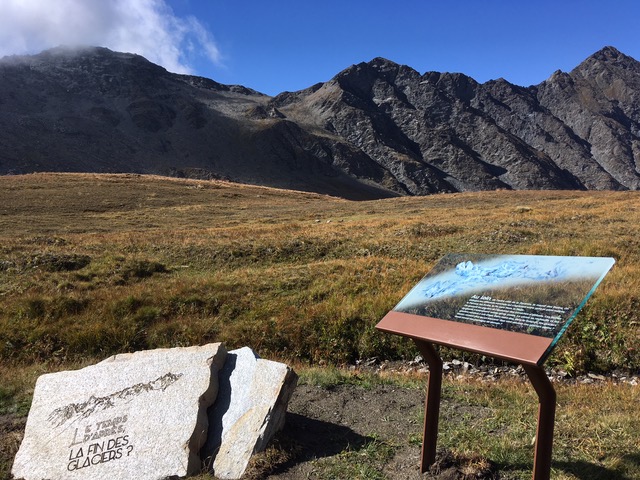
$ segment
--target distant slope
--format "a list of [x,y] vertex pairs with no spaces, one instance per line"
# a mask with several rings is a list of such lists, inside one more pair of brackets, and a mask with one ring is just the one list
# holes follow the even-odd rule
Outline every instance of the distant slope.
[[481,85],[463,74],[428,72],[424,74],[381,58],[349,67],[328,82],[301,91],[270,97],[240,86],[226,86],[204,78],[173,74],[139,56],[92,47],[79,50],[57,48],[35,55],[0,59],[0,174],[41,171],[146,173],[205,178],[224,178],[240,182],[317,192],[357,199],[440,192],[499,189],[638,189],[640,185],[640,63],[609,46],[594,54],[569,73],[558,72],[540,85],[523,88],[498,79]]
[[[59,48],[33,56],[4,58],[0,63],[0,174],[41,171],[62,172],[95,172],[154,173],[163,175],[226,178],[241,182],[312,191],[353,198],[374,198],[394,195],[377,185],[383,183],[385,173],[383,169],[356,149],[343,142],[328,141],[300,128],[295,123],[275,117],[264,107],[270,98],[243,87],[225,86],[204,78],[172,74],[137,55],[115,53],[103,48],[89,48],[78,51]],[[356,170],[362,180],[336,167],[345,158],[359,165]]]

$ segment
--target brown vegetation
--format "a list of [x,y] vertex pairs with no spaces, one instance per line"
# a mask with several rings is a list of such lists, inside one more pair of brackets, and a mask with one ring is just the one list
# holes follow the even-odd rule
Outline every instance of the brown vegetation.
[[572,371],[639,368],[638,296],[640,277],[640,194],[633,192],[503,191],[351,202],[324,196],[211,181],[189,181],[144,176],[37,174],[0,178],[0,357],[5,362],[79,361],[123,351],[222,340],[231,346],[250,345],[263,354],[293,360],[341,364],[372,356],[395,358],[414,355],[411,344],[376,332],[373,326],[445,252],[463,252],[614,256],[618,263],[560,344],[551,362]]
[[[265,357],[278,358],[297,364],[347,364],[361,358],[413,358],[416,352],[410,342],[376,332],[375,325],[445,252],[457,252],[613,256],[618,263],[569,330],[548,363],[572,372],[640,369],[638,314],[640,283],[640,192],[502,191],[354,202],[324,196],[211,181],[195,181],[131,175],[36,174],[0,178],[0,419],[6,439],[2,444],[0,471],[6,472],[19,435],[14,424],[27,413],[35,378],[46,371],[75,368],[114,353],[140,349],[224,341],[230,348],[249,345]],[[374,472],[392,456],[386,441],[372,439],[353,452],[345,451],[332,460],[354,466],[354,458],[370,457]],[[510,415],[521,415],[521,408],[509,408],[510,400],[520,404],[529,393],[501,388],[497,394]],[[594,440],[584,458],[610,451]],[[472,444],[460,450],[471,460],[482,445]],[[635,394],[626,390],[618,407],[621,411]],[[459,445],[463,427],[448,444],[445,435],[444,446]],[[502,444],[499,436],[488,455],[494,459]],[[407,427],[419,432],[419,421],[412,420]],[[502,459],[499,468],[509,468],[511,460]],[[625,453],[628,441],[615,448]],[[574,454],[567,439],[567,458]],[[277,455],[295,456],[295,449]]]

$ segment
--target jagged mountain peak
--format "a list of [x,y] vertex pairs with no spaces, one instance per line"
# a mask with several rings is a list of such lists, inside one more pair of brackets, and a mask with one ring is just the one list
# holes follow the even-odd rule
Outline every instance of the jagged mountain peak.
[[381,73],[391,72],[396,73],[401,69],[411,69],[408,66],[400,64],[388,59],[381,57],[375,57],[367,63],[371,68]]
[[337,75],[344,74],[355,71],[368,70],[380,72],[391,71],[395,71],[399,69],[402,65],[383,57],[376,57],[368,61],[365,61],[352,65],[341,72]]
[[399,64],[382,57],[376,57],[370,61],[356,64],[344,70],[334,77],[332,81],[339,85],[343,90],[360,98],[366,99],[376,95],[375,89],[387,89],[380,84],[386,84],[389,88],[396,89],[396,95],[402,96],[401,90],[410,85],[417,89],[420,85],[429,85],[434,88],[461,98],[467,101],[473,97],[479,84],[471,77],[462,73],[454,72],[438,72],[432,71],[421,74],[410,66]]
[[8,56],[0,59],[0,62],[13,63],[25,63],[29,64],[46,63],[50,65],[81,65],[89,62],[97,64],[103,64],[106,62],[116,62],[120,64],[126,64],[149,67],[159,71],[166,71],[164,68],[149,61],[143,56],[133,53],[119,52],[111,50],[105,47],[91,46],[75,46],[61,45],[43,51],[34,55],[20,55]]
[[[87,94],[109,94],[111,90],[154,87],[163,88],[165,79],[174,78],[166,69],[149,61],[145,58],[137,54],[118,52],[102,47],[83,46],[79,47],[59,46],[34,55],[5,57],[0,61],[0,65],[9,68],[27,68],[35,74],[30,76],[24,72],[30,82],[48,82],[47,89],[57,85],[61,88],[77,93],[81,91]],[[36,76],[36,71],[40,76]]]
[[558,71],[542,84],[524,88],[499,79],[481,84],[463,73],[431,72],[422,73],[382,57],[348,67],[330,80],[302,90],[270,97],[240,86],[227,86],[202,77],[173,74],[137,55],[96,47],[58,47],[35,55],[0,59],[0,174],[39,171],[129,172],[228,178],[236,181],[320,192],[354,198],[375,198],[396,195],[505,188],[640,189],[640,69],[637,61],[608,46],[597,52],[568,73]]
[[634,75],[640,75],[640,62],[629,56],[622,53],[614,47],[607,46],[590,56],[578,65],[570,74],[577,76],[578,75],[585,77],[594,77],[603,71],[612,70],[619,72],[627,71]]
[[86,45],[73,46],[69,45],[59,45],[59,46],[44,50],[39,54],[33,55],[36,57],[40,56],[53,58],[58,57],[85,57],[90,56],[104,58],[116,58],[120,59],[129,58],[138,58],[144,61],[148,62],[148,60],[139,54],[115,51],[106,47]]
[[603,61],[618,61],[619,59],[630,58],[625,55],[613,46],[605,46],[600,50],[591,55],[590,58],[591,58]]
[[346,89],[355,88],[364,91],[368,90],[376,81],[381,79],[393,84],[401,66],[396,63],[381,57],[377,57],[368,62],[363,62],[350,66],[336,75],[333,80]]

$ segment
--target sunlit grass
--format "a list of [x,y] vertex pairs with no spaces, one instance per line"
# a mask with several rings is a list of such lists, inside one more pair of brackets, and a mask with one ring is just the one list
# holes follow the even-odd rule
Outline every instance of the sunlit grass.
[[[555,425],[552,479],[567,479],[586,478],[600,480],[615,478],[626,479],[640,478],[640,466],[637,447],[640,436],[640,419],[637,415],[637,407],[640,396],[638,387],[606,383],[599,385],[556,385],[558,400]],[[441,447],[467,456],[480,455],[496,463],[501,473],[501,478],[530,479],[537,415],[537,397],[528,383],[506,381],[485,383],[474,381],[454,381],[444,385],[444,410],[441,415],[439,443]]]
[[[617,263],[584,310],[575,320],[548,363],[572,372],[619,370],[640,370],[640,192],[481,192],[353,203],[325,196],[217,182],[205,182],[141,176],[36,174],[0,178],[0,410],[24,415],[37,374],[76,367],[116,353],[143,349],[224,341],[229,348],[250,346],[263,356],[303,365],[336,367],[374,356],[383,359],[412,359],[417,353],[411,342],[375,331],[375,325],[443,255],[450,252],[614,256]],[[565,405],[606,405],[619,394],[614,413],[582,417],[563,405],[558,413],[571,420],[566,434],[559,420],[557,436],[558,478],[584,478],[581,463],[597,462],[629,478],[640,478],[629,435],[638,433],[629,427],[632,412],[621,407],[634,400],[622,386],[591,392],[568,388],[562,395],[585,395]],[[496,439],[478,443],[467,428],[442,432],[444,440],[464,452],[484,452],[506,469],[530,464],[530,395],[499,388],[498,398],[474,385],[472,397],[508,412],[469,420]],[[589,467],[595,478],[607,478]]]
[[445,252],[464,252],[615,256],[617,264],[549,361],[571,371],[640,368],[638,338],[640,270],[640,195],[634,192],[484,192],[362,202],[351,202],[318,195],[229,184],[136,176],[56,174],[0,177],[0,296],[0,357],[7,361],[37,361],[54,356],[68,360],[132,350],[222,340],[234,346],[247,344],[268,355],[275,354],[295,360],[340,364],[375,355],[388,358],[411,357],[416,353],[411,344],[376,332],[375,325]]

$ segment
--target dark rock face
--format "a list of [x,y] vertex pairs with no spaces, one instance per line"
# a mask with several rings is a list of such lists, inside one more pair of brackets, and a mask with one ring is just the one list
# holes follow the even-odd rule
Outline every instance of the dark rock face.
[[235,181],[318,192],[358,199],[440,192],[497,189],[640,189],[640,63],[608,46],[585,60],[570,73],[556,72],[545,82],[525,89],[500,79],[481,84],[462,74],[428,72],[424,74],[381,58],[349,67],[331,80],[298,92],[286,92],[272,98],[241,86],[226,86],[205,78],[172,74],[136,55],[117,53],[103,48],[55,49],[33,56],[0,59],[0,174],[48,171],[127,172],[188,175],[196,171],[199,178],[227,178]]
[[559,72],[538,86],[523,88],[498,79],[481,85],[465,75],[431,72],[421,75],[410,68],[380,59],[350,67],[326,84],[294,96],[279,96],[272,101],[286,114],[299,120],[315,118],[317,124],[351,142],[392,172],[408,192],[415,194],[452,190],[482,190],[500,188],[529,189],[637,189],[640,178],[637,167],[640,157],[638,122],[640,118],[640,63],[608,47],[589,58],[569,74]]

